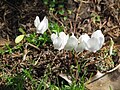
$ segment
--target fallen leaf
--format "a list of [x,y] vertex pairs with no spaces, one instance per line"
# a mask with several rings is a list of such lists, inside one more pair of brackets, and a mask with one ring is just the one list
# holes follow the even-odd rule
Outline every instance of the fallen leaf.
[[20,35],[16,37],[15,42],[16,43],[18,43],[22,41],[25,35]]
[[11,44],[9,43],[11,42],[6,39],[0,37],[0,47],[1,47],[7,44]]
[[88,81],[85,83],[85,86],[90,90],[120,90],[120,63],[118,66],[111,70],[105,73],[100,73],[98,70],[97,74]]
[[59,81],[63,81],[70,85],[72,84],[72,81],[68,78],[69,77],[64,74],[59,74],[59,79],[62,79]]

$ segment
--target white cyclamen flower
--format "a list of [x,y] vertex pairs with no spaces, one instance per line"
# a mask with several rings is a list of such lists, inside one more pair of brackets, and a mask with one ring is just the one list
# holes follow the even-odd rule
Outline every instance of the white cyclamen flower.
[[98,30],[94,32],[91,36],[91,37],[86,43],[87,50],[92,51],[90,52],[95,52],[101,48],[104,43],[104,36],[101,31],[102,30]]
[[57,32],[55,35],[54,32],[51,36],[51,39],[53,43],[55,49],[56,49],[60,50],[64,48],[66,44],[68,39],[68,34],[67,36],[64,32],[60,32],[58,36]]
[[75,51],[77,52],[81,52],[85,50],[86,49],[87,51],[86,44],[85,43],[91,38],[87,35],[89,34],[83,34],[85,35],[81,35],[78,40],[78,45]]
[[72,50],[77,48],[78,44],[78,40],[74,35],[74,33],[72,33],[72,36],[70,36],[67,42],[67,44],[66,44],[64,49],[67,50]]
[[38,16],[37,15],[35,21],[34,19],[34,24],[36,28],[36,33],[40,33],[43,34],[48,28],[48,18],[47,20],[46,15],[40,23],[40,20]]

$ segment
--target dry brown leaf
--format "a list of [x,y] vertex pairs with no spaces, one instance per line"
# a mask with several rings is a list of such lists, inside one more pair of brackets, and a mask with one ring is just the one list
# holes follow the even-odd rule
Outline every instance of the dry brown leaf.
[[111,70],[106,73],[101,73],[99,72],[87,82],[85,83],[86,87],[90,90],[120,90],[120,65],[118,65],[118,66]]
[[11,44],[9,43],[11,42],[5,39],[0,37],[0,46],[3,46],[7,44]]

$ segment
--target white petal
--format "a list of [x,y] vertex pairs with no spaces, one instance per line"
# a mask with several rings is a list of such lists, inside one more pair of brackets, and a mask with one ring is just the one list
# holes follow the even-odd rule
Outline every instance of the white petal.
[[81,35],[78,40],[80,41],[78,42],[84,42],[82,41],[86,42],[91,38],[87,35],[89,34],[83,34],[85,35]]
[[85,44],[81,42],[81,44],[80,42],[75,50],[77,52],[83,52],[86,46]]
[[36,28],[37,28],[40,23],[40,20],[38,16],[37,15],[34,21],[34,24]]
[[51,36],[51,40],[53,41],[54,48],[60,50],[64,48],[67,42],[68,38],[67,39],[68,34],[67,36],[64,32],[60,32],[59,35],[59,37],[57,33],[55,35],[54,32]]
[[98,38],[104,35],[102,34],[101,30],[97,30],[94,32],[93,33],[91,36],[91,37],[95,37]]
[[67,35],[63,32],[60,32],[59,35],[61,38],[66,36]]
[[65,47],[65,50],[69,50],[76,49],[78,45],[78,40],[74,35],[73,33],[72,36],[70,36]]
[[60,31],[59,36],[62,40],[61,50],[62,49],[63,49],[67,43],[69,36],[64,33],[65,32],[61,32]]
[[51,36],[51,40],[53,41],[58,37],[56,32],[56,35],[54,32]]
[[48,28],[48,18],[47,20],[46,15],[44,18],[38,26],[37,29],[37,33],[39,33],[43,34]]
[[87,35],[89,34],[83,34],[85,35],[81,35],[78,40],[79,40],[79,44],[81,45],[78,45],[77,49],[79,49],[75,51],[82,51],[83,49],[88,50],[88,49],[86,45],[87,41],[91,38]]
[[99,42],[100,49],[104,43],[105,39],[104,40],[104,36],[101,31],[102,30],[98,30],[94,32],[91,37],[94,37],[98,39],[100,43]]
[[60,37],[58,37],[53,41],[54,49],[62,50],[61,49],[61,47],[62,41]]
[[89,51],[94,52],[95,52],[100,49],[99,44],[99,42],[97,38],[93,37],[91,38],[90,38],[86,44],[87,47]]

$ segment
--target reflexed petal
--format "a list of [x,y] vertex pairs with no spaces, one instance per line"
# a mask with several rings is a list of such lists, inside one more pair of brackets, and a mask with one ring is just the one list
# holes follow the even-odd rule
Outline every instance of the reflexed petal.
[[57,33],[55,35],[54,32],[51,36],[51,40],[53,41],[54,48],[60,50],[64,48],[66,44],[68,39],[68,34],[67,36],[64,32],[60,32],[59,35],[59,37]]
[[100,49],[99,44],[99,42],[97,38],[91,37],[93,38],[90,38],[86,44],[87,47],[89,51],[94,52],[95,52]]
[[86,47],[84,43],[81,42],[81,44],[80,42],[75,50],[77,52],[83,52],[85,48]]
[[61,50],[62,49],[63,49],[67,43],[69,36],[64,33],[65,32],[61,32],[60,31],[59,36],[62,40]]
[[104,40],[104,36],[101,31],[102,30],[98,30],[96,31],[92,34],[91,38],[94,37],[98,39],[100,43],[99,44],[100,49],[104,43],[105,39]]
[[88,49],[85,43],[87,43],[87,41],[91,38],[87,35],[89,34],[83,34],[85,35],[81,35],[78,40],[79,44],[78,42],[78,47],[76,49],[77,53],[78,51],[81,52],[85,49],[85,50],[89,50]]
[[103,37],[103,35],[101,31],[102,30],[98,30],[94,32],[93,33],[91,36],[92,37],[97,37],[95,38]]
[[72,36],[70,36],[65,47],[65,50],[69,50],[76,49],[78,45],[78,40],[74,35],[73,33]]
[[78,40],[80,41],[78,42],[86,42],[91,38],[87,35],[89,34],[83,34],[85,35],[81,35]]
[[53,41],[58,37],[57,34],[53,33],[51,36],[51,40]]
[[38,16],[37,15],[34,21],[34,24],[36,28],[37,28],[40,23],[40,20]]
[[60,38],[63,38],[67,35],[63,32],[60,32],[59,35]]
[[44,18],[38,26],[37,29],[37,33],[39,33],[43,34],[48,28],[48,18],[47,20],[46,15]]
[[[45,24],[43,30],[43,34],[48,28],[48,18],[47,20],[46,15],[43,20]],[[42,23],[42,22],[41,21],[41,23]]]
[[54,49],[56,49],[61,50],[62,40],[60,37],[58,37],[53,41]]

